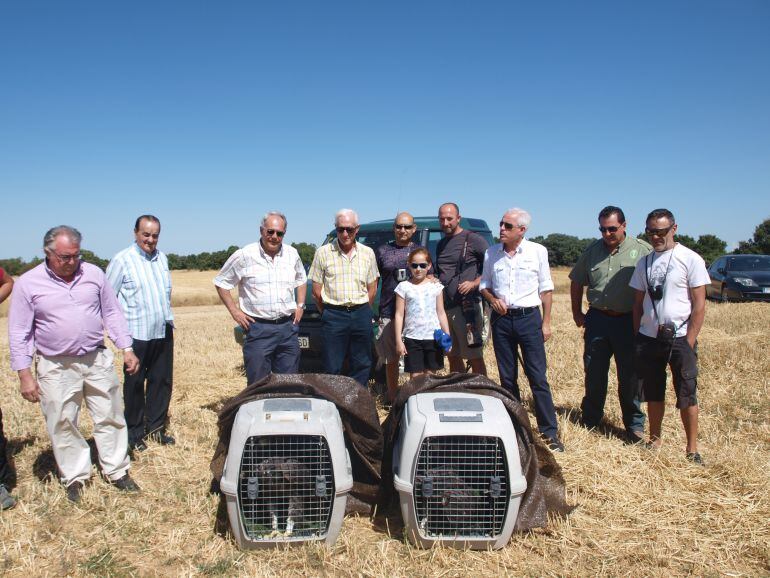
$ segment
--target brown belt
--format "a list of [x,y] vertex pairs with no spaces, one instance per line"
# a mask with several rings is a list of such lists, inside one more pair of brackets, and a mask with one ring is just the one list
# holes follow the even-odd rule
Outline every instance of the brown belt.
[[590,309],[598,312],[604,315],[611,317],[620,317],[632,314],[630,312],[619,312],[611,310],[606,309],[602,309],[591,307]]

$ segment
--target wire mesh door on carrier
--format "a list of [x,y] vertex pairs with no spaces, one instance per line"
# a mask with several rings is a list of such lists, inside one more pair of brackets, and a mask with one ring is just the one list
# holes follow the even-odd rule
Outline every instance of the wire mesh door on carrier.
[[352,485],[349,457],[345,447],[340,418],[335,406],[327,401],[308,398],[280,398],[251,402],[240,407],[233,427],[227,460],[221,486],[226,498],[231,528],[239,545],[244,548],[273,545],[278,543],[320,540],[333,543],[340,531],[347,495]]
[[402,513],[410,540],[417,545],[428,546],[438,541],[454,546],[484,549],[503,547],[510,538],[526,483],[522,474],[515,431],[505,407],[497,398],[475,394],[453,393],[427,393],[414,395],[407,402],[394,453],[394,481],[400,496]]

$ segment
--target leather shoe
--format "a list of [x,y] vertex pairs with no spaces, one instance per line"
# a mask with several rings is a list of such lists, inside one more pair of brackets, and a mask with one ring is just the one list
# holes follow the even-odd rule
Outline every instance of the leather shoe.
[[67,499],[71,502],[75,503],[79,503],[81,499],[84,488],[84,483],[80,481],[76,481],[67,486],[66,491]]
[[125,475],[118,479],[110,482],[113,486],[122,491],[127,492],[139,492],[140,488],[130,476],[127,472]]
[[129,451],[134,452],[142,452],[148,449],[147,445],[144,441],[140,439],[139,441],[129,444]]
[[644,443],[644,431],[626,430],[626,434],[627,438],[629,444],[640,444]]
[[552,452],[559,453],[563,453],[565,450],[563,445],[561,441],[557,438],[546,438],[545,441],[546,445]]
[[162,445],[173,445],[177,442],[174,437],[164,432],[154,432],[148,436],[149,439]]

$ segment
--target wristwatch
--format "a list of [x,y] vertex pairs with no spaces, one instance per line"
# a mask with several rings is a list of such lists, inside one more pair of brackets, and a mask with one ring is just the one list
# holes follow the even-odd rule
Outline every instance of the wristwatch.
[[298,308],[304,310],[306,309],[306,304],[304,303],[296,305]]
[[124,353],[127,352],[134,352],[133,347],[127,347],[122,350]]

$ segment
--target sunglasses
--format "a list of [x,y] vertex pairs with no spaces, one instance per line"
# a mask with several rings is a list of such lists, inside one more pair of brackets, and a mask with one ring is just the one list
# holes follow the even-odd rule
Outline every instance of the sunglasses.
[[619,226],[608,226],[606,227],[600,226],[599,229],[601,233],[603,233],[608,232],[613,233],[617,232],[620,228]]
[[357,229],[359,227],[336,227],[337,234],[338,233],[346,233],[350,234],[354,233]]
[[645,228],[645,233],[649,236],[665,237],[669,233],[673,227],[673,225],[669,226],[670,227],[659,229],[655,229]]
[[504,221],[500,221],[499,225],[502,229],[503,226],[506,230],[512,230],[515,228],[522,228],[521,226],[510,223]]
[[415,270],[419,268],[420,269],[427,269],[428,267],[428,263],[422,262],[424,263],[410,263],[410,267]]
[[269,236],[277,235],[279,238],[283,238],[285,234],[285,231],[278,230],[272,229],[266,229],[265,233]]
[[415,226],[413,225],[409,225],[397,224],[393,226],[395,227],[394,228],[398,230],[409,230],[413,228]]

